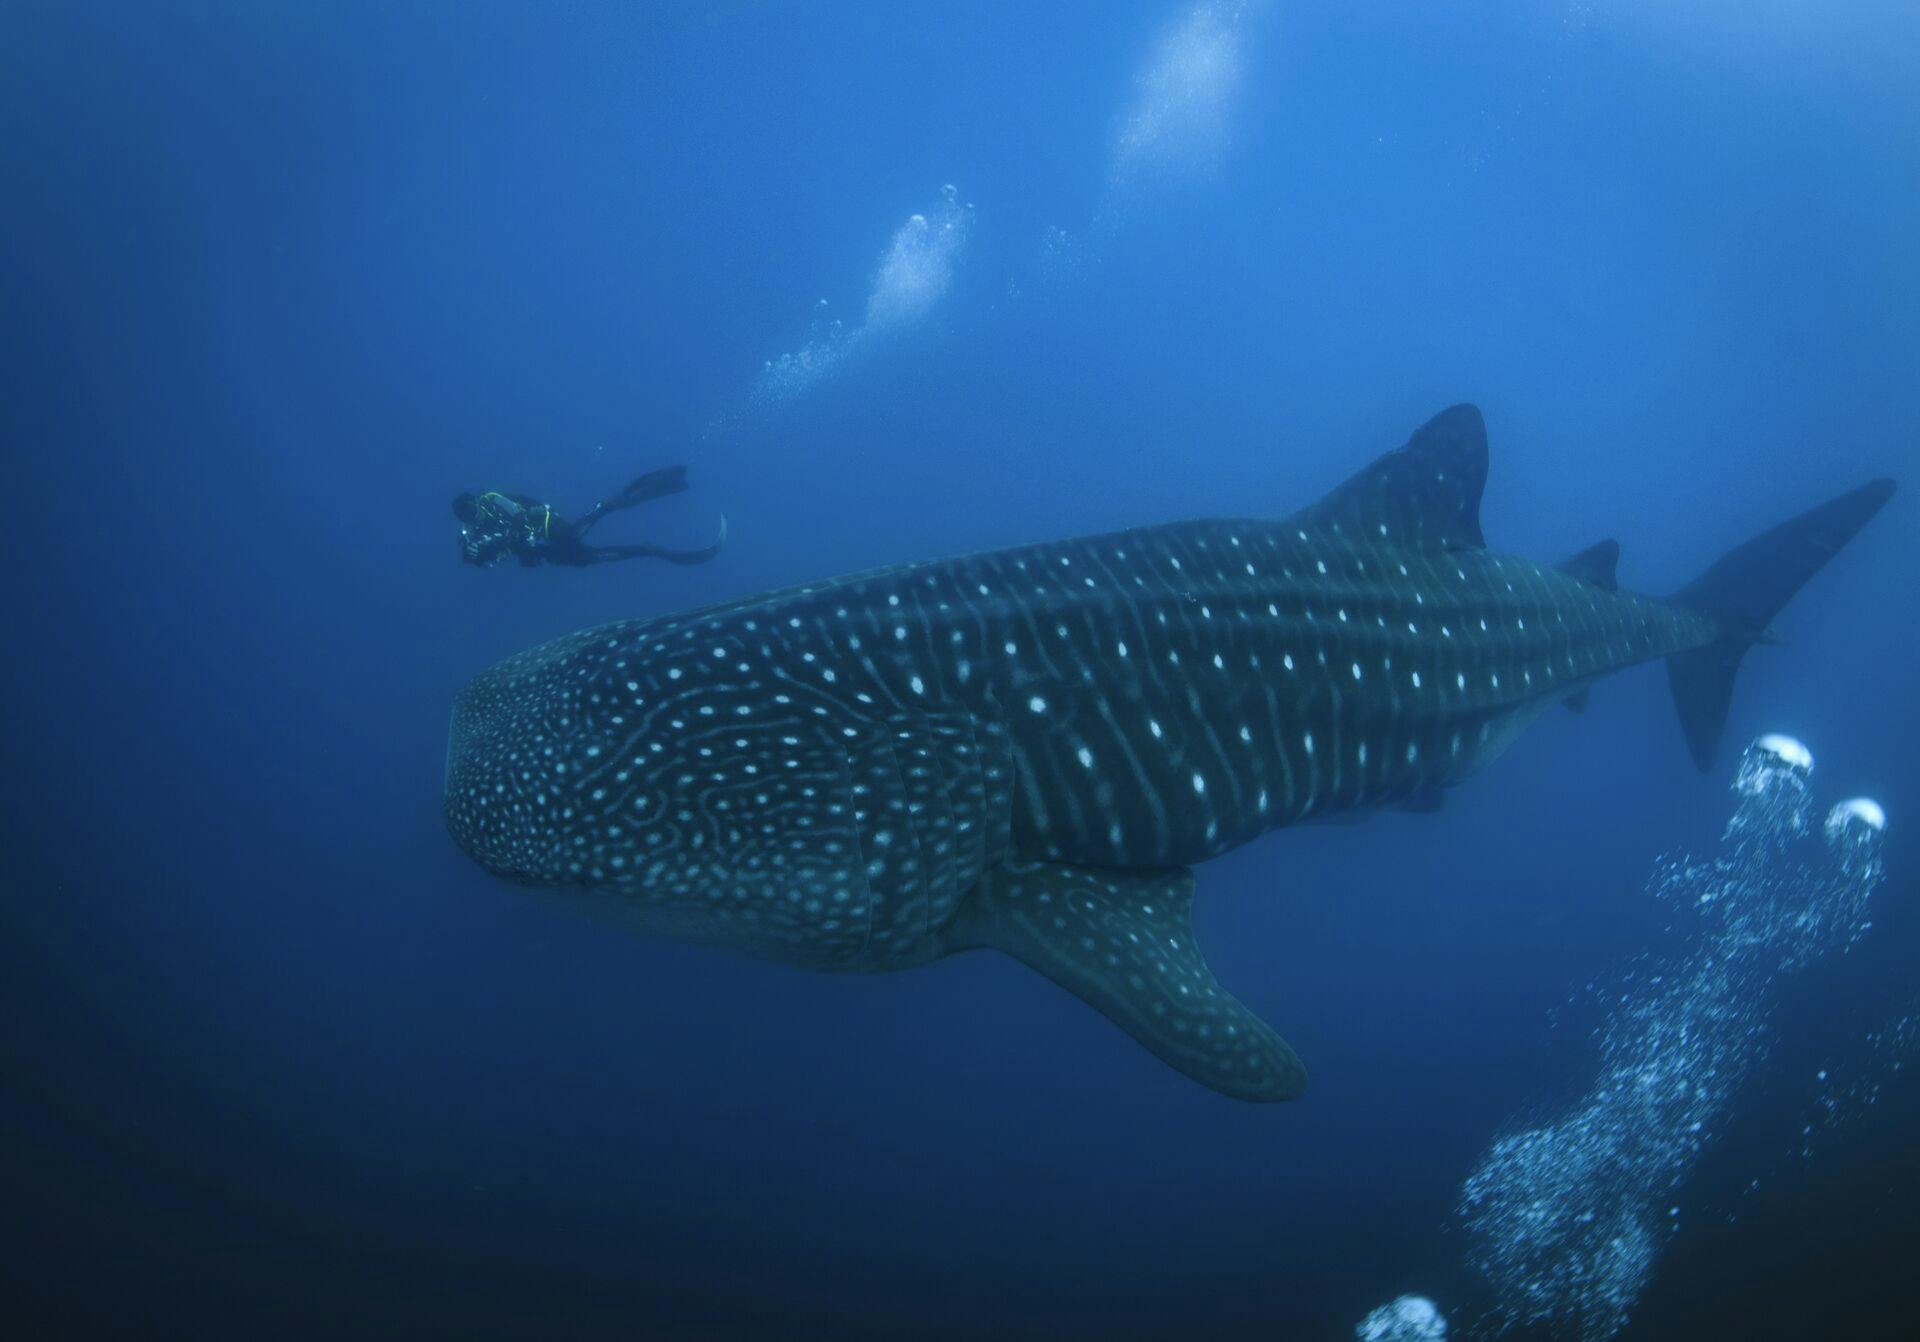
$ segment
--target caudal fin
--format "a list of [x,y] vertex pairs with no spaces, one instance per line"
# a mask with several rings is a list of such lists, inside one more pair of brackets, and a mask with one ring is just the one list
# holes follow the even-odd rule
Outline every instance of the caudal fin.
[[1690,753],[1701,770],[1711,769],[1728,711],[1735,674],[1748,647],[1769,638],[1769,623],[1790,598],[1870,520],[1895,492],[1894,482],[1883,478],[1860,487],[1777,526],[1728,553],[1692,583],[1673,595],[1674,602],[1712,617],[1721,627],[1721,637],[1705,647],[1668,658],[1670,683]]

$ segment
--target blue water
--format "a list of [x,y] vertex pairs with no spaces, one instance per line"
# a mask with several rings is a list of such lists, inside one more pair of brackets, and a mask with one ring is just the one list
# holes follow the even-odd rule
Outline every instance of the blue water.
[[[1872,794],[1892,816],[1870,934],[1780,989],[1767,1059],[1679,1195],[1685,1213],[1623,1338],[1910,1337],[1920,1089],[1865,1038],[1920,1006],[1916,747],[1913,480],[1920,407],[1920,15],[1908,4],[1232,4],[502,6],[17,0],[0,10],[0,457],[5,766],[0,772],[0,1321],[7,1336],[1340,1338],[1390,1296],[1418,1290],[1464,1321],[1490,1307],[1456,1214],[1462,1181],[1496,1134],[1577,1094],[1593,1071],[1591,984],[1675,933],[1642,887],[1657,854],[1714,843],[1737,747],[1762,729],[1810,743],[1824,797]],[[461,683],[503,656],[590,623],[663,613],[867,566],[1193,516],[1288,513],[1456,400],[1483,406],[1493,445],[1484,527],[1493,548],[1548,559],[1617,535],[1626,586],[1663,593],[1757,530],[1874,475],[1909,488],[1793,605],[1742,672],[1720,773],[1691,768],[1657,669],[1600,685],[1586,715],[1552,713],[1437,814],[1282,832],[1201,868],[1197,934],[1225,983],[1288,1036],[1315,1074],[1298,1104],[1243,1106],[1193,1086],[1029,970],[984,954],[897,976],[832,978],[621,934],[483,875],[447,839],[438,811],[447,709]],[[730,545],[705,568],[463,569],[446,501],[459,489],[517,488],[576,511],[642,470],[684,460],[695,488],[595,536],[700,544],[724,511]],[[1828,1067],[1878,1079],[1829,1141],[1808,1139]]]

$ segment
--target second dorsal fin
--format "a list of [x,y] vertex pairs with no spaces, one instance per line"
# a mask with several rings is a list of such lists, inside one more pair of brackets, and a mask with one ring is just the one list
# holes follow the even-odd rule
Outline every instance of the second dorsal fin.
[[1441,551],[1484,548],[1479,509],[1487,472],[1487,444],[1483,418],[1475,405],[1461,404],[1441,412],[1416,431],[1405,445],[1377,459],[1299,515],[1303,522],[1349,534],[1356,540],[1382,541],[1412,549]]
[[1618,541],[1610,538],[1601,541],[1555,565],[1559,570],[1597,587],[1610,591],[1618,591],[1617,566],[1620,550]]

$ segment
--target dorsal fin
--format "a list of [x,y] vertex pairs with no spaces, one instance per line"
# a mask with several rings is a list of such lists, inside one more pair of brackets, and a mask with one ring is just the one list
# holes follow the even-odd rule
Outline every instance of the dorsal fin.
[[1618,591],[1617,566],[1620,551],[1618,541],[1610,538],[1595,544],[1555,565],[1557,569],[1592,585],[1610,591]]
[[1484,421],[1478,408],[1464,403],[1441,412],[1416,431],[1404,446],[1377,459],[1301,514],[1301,520],[1319,526],[1419,550],[1477,549],[1485,547],[1478,514],[1488,466]]

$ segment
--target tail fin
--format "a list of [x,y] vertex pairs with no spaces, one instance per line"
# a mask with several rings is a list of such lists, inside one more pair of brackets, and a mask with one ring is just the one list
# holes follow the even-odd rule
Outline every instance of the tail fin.
[[1789,599],[1871,519],[1895,492],[1894,481],[1883,479],[1869,483],[1779,525],[1730,552],[1671,599],[1718,621],[1722,631],[1715,643],[1668,658],[1670,684],[1692,758],[1702,770],[1711,769],[1727,715],[1734,678],[1747,647],[1770,640],[1769,623]]

